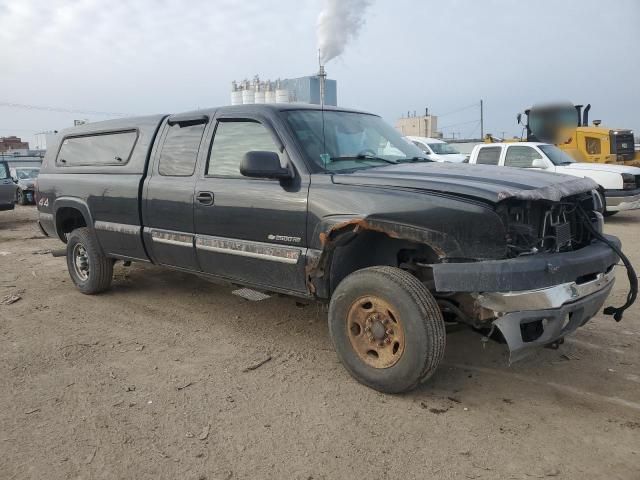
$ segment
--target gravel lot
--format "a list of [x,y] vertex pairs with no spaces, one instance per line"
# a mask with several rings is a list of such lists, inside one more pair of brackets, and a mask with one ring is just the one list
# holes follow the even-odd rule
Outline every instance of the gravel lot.
[[[117,266],[112,292],[92,297],[77,293],[68,276],[64,258],[54,258],[45,251],[62,247],[60,242],[42,237],[34,223],[35,207],[19,207],[13,212],[0,212],[0,298],[13,293],[22,298],[11,305],[0,305],[0,479],[147,479],[276,479],[401,478],[486,479],[575,478],[640,479],[640,304],[632,308],[621,324],[600,315],[557,350],[544,350],[510,367],[506,364],[504,347],[465,330],[449,333],[445,362],[429,383],[409,394],[398,396],[382,395],[356,383],[339,364],[328,337],[325,311],[319,306],[298,307],[292,299],[276,297],[252,303],[230,294],[232,288],[149,265]],[[606,232],[620,236],[632,261],[640,268],[639,213],[624,213],[607,220]],[[621,268],[612,301],[620,304],[628,286]]]

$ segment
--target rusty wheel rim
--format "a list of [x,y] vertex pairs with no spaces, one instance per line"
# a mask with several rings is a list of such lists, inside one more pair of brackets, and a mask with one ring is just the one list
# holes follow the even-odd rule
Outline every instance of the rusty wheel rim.
[[382,369],[391,367],[399,361],[404,351],[405,345],[405,338],[403,326],[395,308],[388,302],[376,296],[365,296],[356,300],[351,306],[348,312],[346,326],[349,339],[352,347],[362,361],[373,368]]
[[80,280],[84,282],[89,278],[89,258],[86,249],[82,244],[78,243],[73,248],[73,266],[75,273]]

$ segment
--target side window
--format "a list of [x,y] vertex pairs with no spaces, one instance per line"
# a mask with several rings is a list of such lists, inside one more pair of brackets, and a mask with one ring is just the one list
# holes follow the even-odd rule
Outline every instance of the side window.
[[202,123],[194,125],[186,125],[182,126],[177,123],[170,126],[164,141],[160,155],[159,164],[159,174],[165,176],[189,176],[193,175],[201,140],[206,124]]
[[71,166],[91,166],[114,165],[125,165],[128,161],[137,138],[137,131],[126,131],[64,138],[57,159],[58,165]]
[[270,133],[265,126],[255,121],[219,121],[216,128],[210,154],[210,158],[207,167],[206,175],[225,176],[240,176],[240,163],[245,154],[250,151],[270,151],[278,154],[282,164],[282,157]]
[[534,159],[542,159],[542,156],[534,149],[528,146],[509,146],[505,158],[505,166],[524,168],[531,168]]
[[476,164],[494,165],[498,165],[501,151],[501,147],[483,147],[479,149],[476,161]]
[[0,163],[0,180],[9,178],[9,176],[7,166],[5,163]]
[[585,137],[585,146],[588,154],[600,154],[601,152],[601,143],[600,139],[593,137]]
[[425,153],[429,153],[425,146],[420,143],[416,141],[411,142],[416,146],[423,152]]

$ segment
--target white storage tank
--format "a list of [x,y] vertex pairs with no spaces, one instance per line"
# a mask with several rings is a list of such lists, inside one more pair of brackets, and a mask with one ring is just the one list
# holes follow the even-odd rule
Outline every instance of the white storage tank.
[[287,89],[277,89],[275,93],[275,102],[278,103],[289,103],[289,93]]
[[265,91],[256,91],[255,93],[254,100],[256,104],[264,104],[266,100],[266,98]]
[[231,105],[240,105],[243,103],[242,92],[241,90],[236,90],[231,92]]
[[249,89],[246,89],[242,91],[242,103],[245,104],[251,104],[255,103],[255,96],[254,91]]

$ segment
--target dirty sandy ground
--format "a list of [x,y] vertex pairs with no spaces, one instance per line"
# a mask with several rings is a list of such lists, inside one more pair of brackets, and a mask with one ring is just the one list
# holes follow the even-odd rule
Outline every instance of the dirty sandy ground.
[[[465,330],[449,333],[445,362],[430,382],[408,395],[382,395],[353,381],[337,361],[328,337],[325,312],[316,306],[297,307],[292,299],[274,297],[253,303],[229,294],[233,288],[215,285],[196,277],[145,265],[117,266],[113,291],[96,297],[78,294],[68,277],[65,260],[43,253],[62,244],[42,237],[34,224],[35,207],[19,207],[13,212],[0,212],[0,298],[15,293],[22,299],[10,305],[0,305],[0,479],[266,479],[403,478],[486,479],[575,478],[640,479],[640,304],[619,324],[600,315],[557,351],[544,350],[519,364],[507,367],[502,345],[481,342],[479,336]],[[624,213],[608,220],[606,231],[621,236],[633,261],[640,267],[639,213]],[[614,292],[615,303],[621,303],[627,287],[622,268]]]

